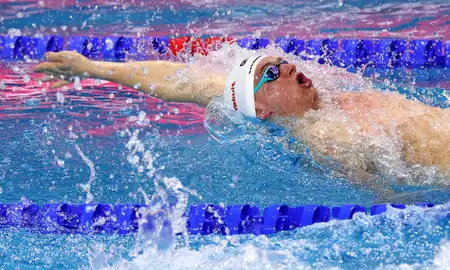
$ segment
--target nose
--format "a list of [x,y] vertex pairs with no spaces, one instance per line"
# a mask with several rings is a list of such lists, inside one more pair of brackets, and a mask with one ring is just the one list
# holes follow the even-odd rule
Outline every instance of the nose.
[[295,77],[296,73],[296,66],[293,64],[281,64],[280,66],[281,76],[284,76],[289,77],[294,75]]

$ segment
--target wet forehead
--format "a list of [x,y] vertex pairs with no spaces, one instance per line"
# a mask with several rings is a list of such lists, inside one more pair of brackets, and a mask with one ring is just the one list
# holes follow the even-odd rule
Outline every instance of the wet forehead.
[[281,60],[281,58],[280,57],[266,56],[268,57],[264,57],[264,59],[259,62],[256,68],[254,80],[254,85],[256,85],[259,81],[266,67],[271,64],[279,64]]

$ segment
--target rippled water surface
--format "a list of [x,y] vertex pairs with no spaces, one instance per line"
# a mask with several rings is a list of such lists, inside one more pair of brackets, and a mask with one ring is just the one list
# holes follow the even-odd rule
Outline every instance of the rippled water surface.
[[116,34],[139,34],[155,36],[166,35],[230,35],[234,36],[254,34],[272,37],[287,35],[306,38],[313,37],[385,37],[389,36],[418,38],[435,37],[449,39],[450,27],[450,2],[437,0],[425,1],[410,0],[404,1],[379,0],[375,1],[357,0],[347,1],[343,0],[329,1],[325,0],[315,1],[233,1],[211,0],[204,1],[178,0],[176,1],[61,1],[1,1],[0,6],[0,32],[14,31],[19,30],[23,33],[31,34],[42,33],[91,34],[95,35]]

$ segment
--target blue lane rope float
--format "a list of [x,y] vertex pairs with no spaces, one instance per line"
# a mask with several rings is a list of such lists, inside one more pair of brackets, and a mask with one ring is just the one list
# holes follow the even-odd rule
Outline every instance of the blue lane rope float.
[[[343,220],[352,219],[355,213],[378,215],[386,212],[388,208],[405,209],[407,205],[399,204],[381,204],[373,205],[369,208],[358,205],[346,205],[339,207],[330,207],[322,205],[309,205],[292,207],[285,205],[273,205],[265,208],[262,215],[258,206],[253,206],[248,204],[224,206],[203,204],[191,206],[186,214],[188,232],[192,235],[206,235],[215,233],[225,235],[247,234],[266,235],[289,230],[331,220]],[[17,203],[15,204],[0,204],[0,228],[24,228],[43,233],[72,233],[90,234],[94,233],[119,234],[125,234],[137,232],[139,224],[143,220],[146,206],[137,204],[119,204],[115,205],[107,204],[46,204],[41,206],[29,203]],[[152,219],[159,218],[155,216],[145,216],[147,222],[146,229],[152,229]],[[427,208],[435,206],[430,203],[418,203],[417,206]]]
[[[292,38],[276,38],[273,43],[285,52],[298,56],[305,60],[317,59],[320,64],[328,64],[345,68],[356,68],[364,66],[373,66],[377,68],[395,68],[399,67],[414,68],[450,68],[450,41],[444,41],[437,39],[415,40],[389,39],[377,39],[373,40],[359,39],[320,39],[304,40]],[[122,61],[126,59],[137,60],[148,60],[152,58],[152,53],[159,55],[175,55],[187,47],[199,46],[198,42],[208,43],[204,40],[186,37],[184,46],[173,47],[169,45],[171,41],[180,42],[179,38],[172,39],[164,37],[99,37],[71,36],[67,37],[57,36],[32,37],[24,36],[0,36],[0,59],[5,61],[24,60],[42,60],[45,52],[49,51],[58,52],[64,50],[76,51],[91,59],[111,61]],[[253,50],[263,49],[270,45],[272,41],[265,38],[242,38],[235,41],[241,47]],[[223,38],[223,43],[231,40]],[[185,50],[193,53],[197,50]],[[212,49],[205,46],[204,50]]]

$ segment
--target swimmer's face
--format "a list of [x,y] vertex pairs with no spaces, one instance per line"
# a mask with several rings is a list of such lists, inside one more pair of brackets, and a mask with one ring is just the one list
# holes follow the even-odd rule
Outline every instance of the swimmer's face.
[[[265,119],[271,116],[303,116],[305,112],[311,109],[317,109],[319,100],[317,91],[312,85],[312,81],[306,77],[303,73],[297,73],[296,66],[292,64],[280,64],[280,77],[276,80],[264,83],[263,85],[255,95],[256,116],[261,119]],[[281,63],[282,58],[276,57],[266,57],[257,64],[254,82],[255,86],[259,82],[266,68],[270,65],[277,65]]]

